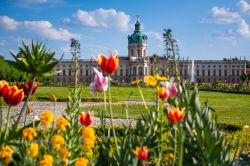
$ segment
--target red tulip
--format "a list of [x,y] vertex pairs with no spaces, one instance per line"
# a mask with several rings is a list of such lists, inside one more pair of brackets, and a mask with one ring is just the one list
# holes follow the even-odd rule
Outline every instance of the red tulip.
[[119,61],[118,54],[117,51],[113,57],[112,53],[108,59],[105,55],[101,54],[99,54],[97,59],[96,60],[97,63],[100,67],[103,73],[109,74],[113,74],[118,67]]
[[93,123],[93,119],[94,115],[92,112],[82,112],[80,115],[80,121],[82,125],[87,126],[91,125]]
[[[26,96],[27,96],[31,87],[32,83],[32,81],[31,80],[27,80],[24,84],[17,83],[17,87],[20,89],[23,89],[25,97]],[[35,81],[32,92],[33,95],[36,91],[38,87],[38,83],[36,82]]]
[[164,87],[158,87],[157,89],[157,93],[159,97],[163,100],[167,100],[168,99],[170,94],[168,88]]
[[145,160],[143,161],[147,160],[148,156],[148,150],[146,146],[145,146],[142,148],[136,147],[136,151],[135,149],[134,153],[139,160]]
[[5,95],[8,91],[9,87],[8,83],[4,80],[0,81],[0,97]]
[[23,99],[24,95],[24,93],[22,89],[18,89],[17,86],[11,86],[10,88],[9,86],[7,93],[3,96],[5,103],[11,106],[15,106],[19,104]]
[[180,108],[169,108],[168,111],[168,117],[171,122],[174,123],[183,121],[185,114],[185,108],[182,108],[181,112],[179,109]]

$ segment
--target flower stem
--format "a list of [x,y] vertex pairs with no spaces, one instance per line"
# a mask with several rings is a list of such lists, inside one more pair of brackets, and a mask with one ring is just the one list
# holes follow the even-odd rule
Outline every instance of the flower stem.
[[181,166],[182,166],[183,162],[183,150],[184,146],[183,148],[184,140],[183,130],[181,124],[178,124],[179,133],[178,134],[178,143],[179,141],[178,153],[179,157],[178,155],[178,164],[176,165]]
[[5,128],[4,139],[6,138],[8,132],[8,128],[10,119],[11,110],[11,106],[8,107],[7,121]]
[[141,90],[140,86],[138,84],[137,86],[142,99],[144,106],[147,111],[149,111],[149,110],[146,104],[145,99]]
[[0,97],[0,129],[2,126],[2,119],[3,121],[2,114],[3,116],[2,111],[2,99]]
[[104,96],[104,111],[102,108],[102,120],[103,118],[102,123],[103,123],[102,126],[103,124],[103,128],[104,132],[103,130],[104,134],[105,137],[106,120],[106,116],[107,106],[106,95],[106,91],[103,92]]
[[161,165],[162,158],[162,154],[163,148],[162,149],[163,143],[163,111],[162,107],[163,103],[161,101],[160,103],[160,146],[159,161],[159,165]]
[[176,161],[176,156],[177,152],[176,154],[177,148],[177,128],[175,127],[177,127],[175,123],[173,127],[174,129],[174,156],[172,166],[174,166]]
[[18,124],[19,124],[24,111],[26,108],[30,97],[32,93],[35,81],[35,77],[34,75],[32,79],[31,88],[30,87],[29,92],[25,101],[19,115],[15,125],[17,126],[15,126],[17,130]]
[[111,99],[111,95],[110,86],[111,86],[110,81],[110,74],[108,77],[108,90],[109,100],[109,104],[110,116],[111,124],[113,132],[115,142],[116,148],[118,155],[119,155],[118,143],[117,142],[116,134],[113,122],[113,116]]

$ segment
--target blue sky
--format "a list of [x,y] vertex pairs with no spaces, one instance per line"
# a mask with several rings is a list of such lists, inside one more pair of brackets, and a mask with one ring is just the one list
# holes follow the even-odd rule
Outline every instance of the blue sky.
[[100,53],[108,54],[111,51],[117,50],[121,56],[127,56],[127,36],[133,32],[136,15],[140,15],[140,21],[143,27],[143,32],[148,35],[149,55],[155,54],[164,55],[164,45],[162,41],[163,28],[171,28],[175,39],[179,41],[180,56],[191,59],[220,59],[238,56],[239,57],[250,59],[250,0],[204,0],[200,1],[196,0],[2,0],[0,3],[0,54],[4,55],[7,60],[11,58],[9,51],[17,52],[19,44],[23,41],[29,43],[33,40],[43,41],[47,43],[47,47],[56,51],[58,57],[64,53],[64,58],[68,59],[72,58],[69,52],[70,38],[75,37],[80,41],[81,47],[81,58],[87,59]]

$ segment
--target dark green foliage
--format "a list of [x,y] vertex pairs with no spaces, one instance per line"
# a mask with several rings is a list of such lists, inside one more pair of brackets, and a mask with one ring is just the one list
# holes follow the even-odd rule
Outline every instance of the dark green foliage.
[[189,105],[190,106],[186,115],[185,125],[187,133],[185,143],[185,148],[184,165],[201,165],[205,166],[209,165],[213,166],[222,165],[229,165],[229,148],[226,143],[226,140],[220,131],[215,120],[212,116],[212,113],[207,104],[202,108],[200,107],[198,95],[198,91],[196,89],[192,94]]
[[32,47],[30,47],[23,42],[22,43],[22,47],[19,47],[19,53],[15,55],[14,53],[10,52],[15,61],[10,61],[11,66],[12,65],[19,70],[27,73],[31,74],[32,78],[35,77],[35,78],[44,75],[44,74],[49,72],[60,62],[62,58],[58,61],[56,61],[53,59],[55,55],[55,51],[47,50],[45,46],[42,42],[38,43],[39,42],[35,43],[32,41],[31,46]]
[[0,80],[5,80],[9,82],[18,82],[16,81],[21,82],[27,80],[29,78],[28,74],[25,73],[20,71],[13,67],[9,64],[9,61],[2,59],[0,59]]

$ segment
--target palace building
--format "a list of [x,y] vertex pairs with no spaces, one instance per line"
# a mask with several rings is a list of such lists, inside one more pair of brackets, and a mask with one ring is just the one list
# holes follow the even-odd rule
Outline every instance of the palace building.
[[[135,24],[134,34],[128,35],[128,56],[124,57],[119,57],[119,64],[118,68],[113,75],[111,79],[119,81],[123,83],[128,83],[136,79],[141,79],[145,76],[150,74],[151,75],[158,73],[159,75],[166,76],[166,69],[168,66],[170,76],[172,75],[173,71],[173,61],[170,61],[167,67],[166,64],[166,57],[162,56],[155,55],[149,56],[148,53],[147,35],[142,33],[141,29],[141,25],[138,19]],[[229,83],[238,83],[241,81],[240,76],[242,73],[246,73],[246,60],[237,59],[230,60],[183,60],[178,60],[177,63],[180,78],[187,80],[190,79],[192,70],[193,72],[195,82],[205,82],[210,83],[218,81]],[[72,60],[62,60],[55,69],[57,73],[54,78],[54,82],[60,84],[74,84],[74,64]],[[92,67],[98,68],[95,61],[88,59],[80,59],[79,62],[79,79],[80,83],[84,83],[88,84],[93,80],[94,76]]]

